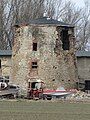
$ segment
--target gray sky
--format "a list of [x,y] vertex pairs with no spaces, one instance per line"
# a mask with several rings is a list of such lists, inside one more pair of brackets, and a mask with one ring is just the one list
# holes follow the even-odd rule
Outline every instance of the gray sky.
[[82,0],[70,0],[78,6],[81,7],[85,6],[84,5],[84,1]]

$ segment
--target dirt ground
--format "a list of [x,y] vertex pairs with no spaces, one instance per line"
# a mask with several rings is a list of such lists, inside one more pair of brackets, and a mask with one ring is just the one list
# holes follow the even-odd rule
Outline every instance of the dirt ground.
[[90,102],[74,102],[58,101],[39,101],[23,100],[0,100],[0,120],[90,120]]

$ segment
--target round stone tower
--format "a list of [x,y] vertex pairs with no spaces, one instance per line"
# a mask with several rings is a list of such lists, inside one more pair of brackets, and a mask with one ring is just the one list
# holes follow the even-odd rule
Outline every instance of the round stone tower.
[[12,65],[12,75],[11,79],[13,80],[13,83],[15,83],[20,86],[23,90],[27,91],[28,86],[30,81],[37,81],[38,79],[43,81],[46,85],[46,87],[51,89],[55,89],[60,86],[62,86],[66,88],[74,88],[76,84],[77,78],[77,71],[75,53],[74,44],[75,40],[74,35],[74,28],[72,25],[66,24],[62,22],[44,17],[45,18],[36,19],[32,21],[31,20],[29,24],[23,24],[25,25],[19,24],[15,25],[15,35],[13,48]]

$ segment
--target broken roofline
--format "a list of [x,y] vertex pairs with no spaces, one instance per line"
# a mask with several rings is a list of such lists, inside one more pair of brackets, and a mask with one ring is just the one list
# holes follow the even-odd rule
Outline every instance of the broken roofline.
[[36,26],[43,26],[41,27],[46,26],[54,26],[67,27],[74,27],[74,25],[69,24],[56,20],[50,18],[45,17],[39,18],[32,20],[31,20],[28,22],[20,22],[22,23],[18,22],[13,26],[19,27],[22,26],[29,26],[27,25]]

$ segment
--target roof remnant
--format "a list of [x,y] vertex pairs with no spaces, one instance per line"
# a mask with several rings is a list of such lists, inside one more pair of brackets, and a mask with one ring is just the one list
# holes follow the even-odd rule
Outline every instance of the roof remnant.
[[16,23],[15,27],[17,25],[44,25],[57,26],[62,26],[66,27],[64,26],[69,27],[74,27],[74,25],[68,24],[54,19],[46,17],[41,17],[43,18],[39,18],[31,20],[29,22],[22,24],[24,23]]
[[34,19],[36,20],[31,20],[30,23],[31,24],[44,25],[53,25],[66,26],[72,26],[72,25],[59,21],[51,18],[45,17],[41,17],[43,18]]
[[0,56],[12,56],[12,50],[0,50]]

